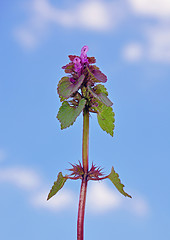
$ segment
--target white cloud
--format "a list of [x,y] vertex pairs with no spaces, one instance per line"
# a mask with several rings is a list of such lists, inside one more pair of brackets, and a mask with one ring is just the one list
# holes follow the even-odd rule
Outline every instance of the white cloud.
[[148,39],[148,53],[151,60],[165,62],[170,62],[170,27],[160,25],[160,26],[149,28],[146,32]]
[[60,190],[57,194],[47,201],[47,198],[49,191],[45,191],[41,192],[40,193],[33,196],[32,195],[31,202],[31,203],[34,207],[47,209],[54,211],[59,211],[68,208],[72,207],[71,208],[71,209],[75,207],[76,207],[76,203],[75,196],[73,192],[65,189]]
[[16,38],[23,46],[27,48],[31,48],[35,47],[46,33],[49,28],[52,24],[59,25],[68,28],[75,28],[84,29],[103,32],[116,26],[118,22],[119,22],[123,15],[122,13],[123,9],[118,6],[120,5],[113,3],[107,3],[102,0],[91,0],[83,1],[74,6],[70,9],[66,9],[62,10],[53,5],[47,0],[31,0],[28,10],[30,15],[28,21],[21,26],[16,28],[15,33]]
[[[142,47],[143,49],[143,55],[141,55],[141,57],[145,57],[150,60],[152,61],[163,62],[170,62],[170,0],[128,0],[129,5],[133,12],[138,16],[143,16],[143,19],[146,24],[146,17],[149,17],[155,19],[156,21],[155,23],[149,22],[149,24],[145,25],[143,25],[143,28],[139,28],[138,32],[142,31],[141,32],[145,39],[145,42]],[[127,55],[126,60],[128,60],[129,61],[131,56],[130,52],[132,52],[126,46],[125,49],[124,55]]]
[[138,14],[146,16],[154,17],[164,19],[170,19],[170,1],[168,0],[128,0],[129,3],[131,7],[136,14]]
[[129,44],[124,47],[122,51],[122,55],[125,60],[132,62],[145,58],[153,62],[155,62],[170,63],[170,28],[163,24],[164,25],[160,24],[154,27],[149,27],[143,31],[146,39],[145,43],[142,44],[136,43]]
[[33,170],[20,167],[9,167],[11,168],[6,168],[0,169],[0,182],[6,182],[12,184],[13,184],[18,187],[22,188],[25,190],[30,190],[34,189],[39,186],[40,182],[39,176]]
[[105,183],[101,182],[92,182],[94,183],[90,183],[89,189],[87,197],[87,205],[91,213],[92,212],[97,213],[101,213],[106,212],[113,209],[119,208],[121,203],[121,198],[114,190],[112,191]]
[[86,27],[84,28],[100,31],[106,31],[110,29],[116,25],[118,20],[120,19],[119,15],[120,13],[120,9],[118,9],[118,6],[105,3],[104,1],[100,1],[94,0],[93,1],[87,0],[89,1],[85,1],[78,5],[75,14],[77,13],[76,19],[75,23],[78,22],[80,27]]
[[170,22],[169,25],[167,21],[159,21],[159,23],[158,23],[153,26],[151,25],[146,27],[146,26],[141,30],[142,34],[145,39],[146,40],[142,43],[133,42],[124,46],[122,50],[122,55],[125,60],[132,62],[140,60],[144,58],[153,62],[155,62],[170,63]]
[[[47,201],[47,198],[49,191],[44,188],[45,184],[37,173],[33,170],[21,167],[12,167],[0,169],[0,183],[8,183],[13,184],[17,187],[25,191],[29,191],[30,197],[30,204],[37,208],[50,210],[54,211],[58,211],[66,209],[77,209],[78,199],[78,195],[73,192],[73,191],[65,189],[65,188],[58,192],[57,194]],[[130,199],[123,197],[118,191],[114,189],[114,186],[110,187],[104,182],[90,182],[89,185],[87,197],[87,211],[93,214],[104,214],[109,211],[120,210],[122,209],[138,216],[139,217],[147,216],[149,212],[149,207],[146,200],[142,197],[140,197],[133,195],[134,198]]]
[[124,48],[122,52],[123,58],[128,61],[130,62],[134,62],[140,60],[143,56],[143,48],[141,44],[137,43],[131,43],[126,46]]
[[109,211],[120,210],[122,209],[128,211],[133,214],[134,214],[139,217],[144,217],[148,215],[149,213],[149,206],[146,200],[142,197],[140,197],[134,194],[132,199],[126,198],[119,193],[118,191],[113,188],[107,187],[109,186],[105,183],[97,182],[93,182],[89,184],[89,189],[87,197],[87,209],[90,213],[101,214],[106,213]]
[[146,41],[142,44],[133,41],[122,49],[122,54],[124,59],[130,62],[138,61],[143,58],[153,61],[166,62],[170,62],[170,0],[131,0],[116,2],[106,2],[103,0],[84,0],[76,3],[70,8],[62,9],[53,4],[48,0],[30,0],[25,10],[28,14],[28,18],[25,23],[23,23],[15,29],[14,33],[17,40],[21,45],[27,49],[32,49],[39,45],[48,34],[51,26],[62,26],[66,28],[82,29],[100,32],[102,33],[111,29],[119,25],[120,28],[120,22],[132,11],[138,15],[143,16],[143,20],[146,20],[146,16],[153,17],[158,21],[154,28],[152,27],[152,23],[150,23],[150,30],[146,29],[146,25],[143,25],[143,28],[138,28],[137,32],[141,32]]
[[5,160],[6,156],[6,152],[2,149],[0,149],[0,162]]
[[72,191],[66,190],[64,189],[48,201],[47,202],[47,198],[49,191],[43,190],[40,193],[40,190],[37,194],[37,190],[44,189],[45,185],[40,177],[36,172],[31,169],[29,169],[21,167],[10,167],[1,169],[0,170],[0,183],[5,183],[12,184],[17,187],[20,188],[25,191],[29,191],[30,195],[30,202],[34,207],[41,208],[59,211],[57,210],[62,210],[70,206],[72,207],[76,205],[76,199],[74,194]]
[[150,212],[150,210],[147,202],[143,197],[135,196],[135,198],[130,202],[129,203],[127,207],[127,210],[130,209],[130,211],[134,212],[134,214],[140,217],[144,217],[148,215]]
[[[127,211],[134,215],[138,217],[146,217],[149,213],[149,206],[147,202],[143,197],[133,194],[134,195],[132,199],[126,198],[119,193],[118,191],[113,188],[108,187],[107,183],[99,182],[90,182],[89,184],[87,198],[87,212],[93,214],[99,214],[99,215],[107,213],[110,211],[120,210]],[[54,211],[58,211],[68,209],[72,209],[77,210],[78,199],[75,193],[70,190],[64,188],[49,200],[47,202],[47,198],[49,191],[44,190],[35,195],[31,195],[30,201],[31,205],[37,208],[50,210]]]
[[38,42],[37,41],[37,37],[39,37],[35,35],[37,35],[35,32],[35,34],[31,32],[31,28],[30,30],[23,28],[19,28],[15,30],[15,35],[17,39],[22,45],[23,47],[28,48],[32,48],[36,47]]

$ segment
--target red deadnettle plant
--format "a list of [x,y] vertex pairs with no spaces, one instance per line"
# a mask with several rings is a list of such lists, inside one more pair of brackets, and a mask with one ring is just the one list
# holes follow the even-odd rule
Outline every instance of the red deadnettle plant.
[[57,117],[61,124],[61,129],[65,129],[73,124],[82,111],[83,113],[83,130],[82,153],[82,164],[79,160],[78,164],[71,164],[70,174],[63,176],[61,172],[59,172],[57,179],[51,189],[47,199],[48,200],[56,194],[64,185],[68,179],[74,180],[81,179],[81,186],[79,200],[77,224],[77,240],[84,240],[84,221],[87,186],[88,181],[96,181],[108,179],[114,184],[118,191],[126,197],[132,197],[123,190],[124,186],[121,182],[118,175],[112,166],[111,173],[108,175],[104,176],[101,168],[92,164],[91,168],[89,168],[89,114],[97,114],[98,122],[101,128],[112,136],[113,136],[114,124],[114,113],[111,106],[114,105],[109,98],[107,90],[103,84],[107,81],[107,77],[99,69],[95,64],[96,60],[94,57],[87,57],[88,46],[84,46],[81,50],[81,56],[69,55],[70,62],[65,66],[62,67],[68,75],[64,77],[59,81],[57,90],[62,104],[58,112]]

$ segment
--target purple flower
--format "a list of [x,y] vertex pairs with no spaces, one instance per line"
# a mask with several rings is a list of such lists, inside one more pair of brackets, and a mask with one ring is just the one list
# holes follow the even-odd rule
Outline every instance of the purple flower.
[[81,66],[81,61],[79,57],[75,57],[73,61],[74,65],[74,68],[77,73],[80,73],[81,72],[82,64]]
[[86,63],[87,62],[88,64],[87,54],[88,48],[89,50],[88,46],[85,45],[81,50],[81,55],[80,56],[82,63]]

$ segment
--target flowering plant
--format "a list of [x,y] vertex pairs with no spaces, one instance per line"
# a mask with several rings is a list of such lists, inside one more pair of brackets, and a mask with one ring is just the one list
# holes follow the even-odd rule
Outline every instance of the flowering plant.
[[74,180],[81,179],[82,182],[80,192],[78,213],[77,226],[77,240],[83,240],[84,229],[84,220],[87,186],[88,180],[97,180],[110,179],[120,193],[131,198],[129,194],[124,191],[124,186],[121,182],[118,175],[112,166],[111,173],[108,175],[104,176],[101,168],[96,166],[93,164],[89,170],[89,113],[96,113],[99,125],[105,131],[113,137],[114,123],[114,113],[111,106],[114,105],[109,98],[107,90],[103,84],[107,81],[106,75],[101,72],[99,68],[95,64],[97,60],[93,57],[87,57],[88,46],[84,46],[81,50],[81,56],[69,55],[70,62],[66,65],[62,67],[67,74],[70,75],[64,77],[59,81],[57,89],[62,104],[58,112],[57,117],[61,125],[61,129],[65,129],[73,124],[82,111],[83,113],[83,131],[82,154],[82,163],[75,164],[71,164],[70,174],[63,176],[61,172],[59,174],[48,196],[47,200],[54,196],[64,185],[67,180],[70,179]]

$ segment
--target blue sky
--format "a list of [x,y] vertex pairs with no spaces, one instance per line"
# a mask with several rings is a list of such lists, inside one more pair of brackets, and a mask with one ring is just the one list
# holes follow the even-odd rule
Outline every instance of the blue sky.
[[89,46],[88,56],[95,56],[97,60],[97,65],[108,77],[107,87],[110,98],[114,103],[115,121],[115,133],[113,138],[101,130],[97,123],[96,116],[92,115],[90,119],[90,161],[104,168],[105,172],[109,173],[112,166],[118,172],[127,192],[132,195],[134,199],[128,199],[120,195],[109,181],[98,183],[89,183],[85,224],[85,239],[92,240],[106,238],[139,240],[148,239],[169,239],[170,217],[170,191],[169,163],[170,157],[170,110],[170,5],[169,0],[129,0],[111,1],[98,0],[68,1],[37,0],[23,1],[19,0],[11,1],[7,0],[0,3],[0,26],[1,30],[0,59],[0,187],[1,194],[0,205],[1,216],[0,221],[1,230],[0,235],[2,240],[41,239],[76,239],[77,205],[80,185],[80,181],[68,181],[56,197],[46,203],[46,196],[60,170],[66,175],[70,162],[75,163],[81,159],[82,115],[78,118],[74,126],[62,131],[56,117],[60,104],[56,91],[57,83],[64,74],[61,67],[67,63],[69,54],[80,54],[81,47],[85,45]]

